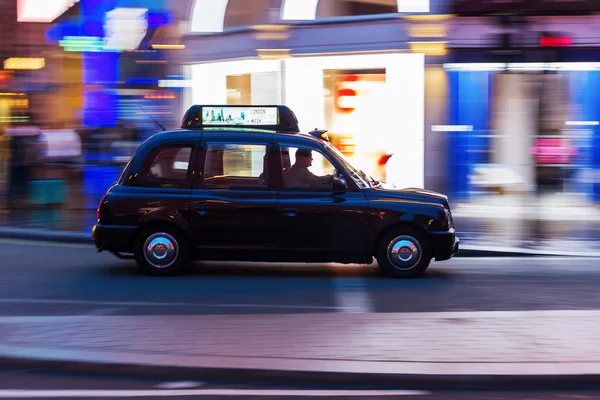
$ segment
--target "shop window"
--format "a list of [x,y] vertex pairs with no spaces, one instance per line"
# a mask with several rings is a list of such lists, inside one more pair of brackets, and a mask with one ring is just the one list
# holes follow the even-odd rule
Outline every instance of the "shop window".
[[266,152],[266,145],[226,144],[214,144],[207,147],[204,165],[204,185],[235,186],[267,186],[268,175]]

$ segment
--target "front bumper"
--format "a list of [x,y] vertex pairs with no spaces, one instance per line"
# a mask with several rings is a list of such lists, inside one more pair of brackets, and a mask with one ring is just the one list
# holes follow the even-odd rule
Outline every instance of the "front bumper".
[[460,240],[456,235],[454,227],[446,232],[430,232],[431,241],[433,253],[433,257],[437,261],[442,261],[447,260],[453,257],[458,253]]
[[455,241],[453,245],[449,247],[444,247],[436,249],[435,254],[435,261],[442,261],[447,260],[452,258],[458,254],[459,250],[459,245],[460,241],[458,237],[455,237]]

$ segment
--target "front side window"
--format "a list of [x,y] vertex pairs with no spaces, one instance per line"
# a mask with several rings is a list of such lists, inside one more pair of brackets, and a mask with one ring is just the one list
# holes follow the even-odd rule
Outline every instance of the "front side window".
[[337,158],[339,162],[343,164],[347,171],[350,175],[353,181],[362,189],[367,188],[377,183],[363,171],[353,166],[340,151],[330,144],[325,144],[326,148]]
[[267,146],[262,144],[209,144],[206,149],[206,154],[204,164],[204,185],[241,186],[267,186],[268,181],[267,154]]
[[146,161],[142,176],[143,176],[144,185],[151,186],[154,184],[184,184],[189,182],[191,173],[190,164],[193,148],[192,144],[183,145],[177,144],[161,146],[151,153]]
[[284,184],[286,188],[304,188],[331,189],[332,178],[336,172],[335,168],[327,158],[320,152],[307,147],[283,147],[282,152],[284,160],[283,165],[284,167],[283,172]]

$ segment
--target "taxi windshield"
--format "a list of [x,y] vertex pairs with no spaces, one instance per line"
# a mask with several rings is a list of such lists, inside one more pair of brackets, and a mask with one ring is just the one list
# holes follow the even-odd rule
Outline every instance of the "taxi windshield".
[[325,143],[325,147],[333,153],[349,172],[352,178],[357,184],[361,188],[366,188],[373,187],[379,185],[379,183],[363,171],[354,167],[347,159],[339,150],[329,143]]

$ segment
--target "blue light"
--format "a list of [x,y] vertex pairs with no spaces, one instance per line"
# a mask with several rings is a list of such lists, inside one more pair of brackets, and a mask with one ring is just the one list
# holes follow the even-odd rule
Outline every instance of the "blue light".
[[172,21],[171,14],[165,11],[160,12],[156,11],[149,11],[147,16],[148,24],[148,28],[158,28],[170,24]]

